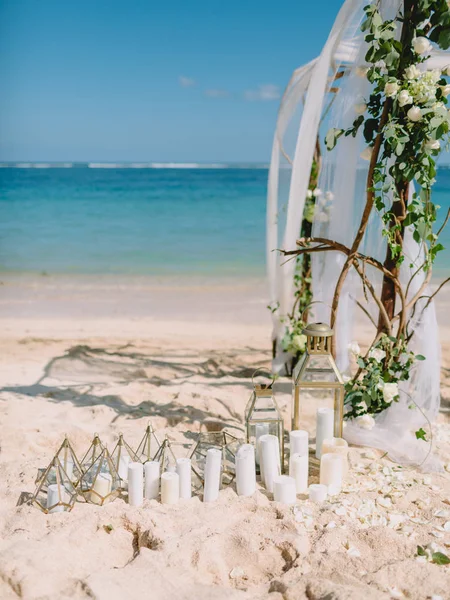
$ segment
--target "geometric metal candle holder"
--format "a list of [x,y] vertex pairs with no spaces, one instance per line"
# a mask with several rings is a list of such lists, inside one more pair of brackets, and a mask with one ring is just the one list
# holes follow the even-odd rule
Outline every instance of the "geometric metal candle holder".
[[150,421],[146,429],[146,432],[137,449],[136,454],[140,462],[144,463],[148,461],[159,460],[154,457],[160,452],[161,445]]
[[66,436],[60,448],[56,454],[56,457],[58,457],[63,468],[71,482],[76,486],[77,483],[82,476],[83,470],[81,465],[69,440]]
[[83,474],[78,485],[78,490],[86,502],[102,505],[114,499],[119,495],[121,487],[121,481],[115,466],[107,449],[105,447],[101,453],[94,462]]
[[207,451],[211,448],[219,449],[222,453],[222,475],[221,482],[223,487],[229,485],[235,480],[235,458],[238,448],[244,441],[238,438],[226,431],[223,430],[218,432],[200,432],[191,447],[189,454],[189,458],[191,458],[191,466],[194,477],[192,484],[198,492],[204,485],[204,473]]
[[138,457],[129,445],[124,439],[122,433],[120,433],[118,441],[111,455],[111,459],[119,476],[121,485],[121,489],[127,489],[128,473],[128,466],[130,462],[140,462]]
[[176,462],[177,458],[173,449],[172,443],[166,435],[166,436],[155,455],[153,460],[159,461],[161,473],[168,470],[176,470]]
[[72,482],[65,471],[57,454],[48,466],[39,482],[33,497],[32,502],[38,506],[44,513],[52,513],[70,511],[74,506],[77,496],[77,492]]
[[89,448],[81,461],[81,465],[83,472],[86,472],[94,463],[102,453],[105,447],[101,441],[97,433],[96,432]]

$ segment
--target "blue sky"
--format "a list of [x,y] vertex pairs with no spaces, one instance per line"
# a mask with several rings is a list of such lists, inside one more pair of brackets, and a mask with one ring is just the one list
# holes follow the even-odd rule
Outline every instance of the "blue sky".
[[247,0],[207,0],[157,2],[150,0],[39,0],[0,0],[0,160],[73,161],[268,161],[280,94],[294,69],[319,53],[341,4],[339,0],[313,2],[287,0],[281,3]]

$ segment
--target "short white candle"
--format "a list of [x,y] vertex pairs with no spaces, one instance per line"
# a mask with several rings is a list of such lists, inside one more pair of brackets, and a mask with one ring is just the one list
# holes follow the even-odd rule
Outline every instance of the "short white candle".
[[313,502],[317,503],[321,503],[325,501],[327,497],[327,486],[320,484],[311,484],[309,487],[309,499]]
[[336,495],[340,493],[342,487],[343,471],[343,465],[342,458],[340,455],[332,453],[327,453],[321,455],[320,470],[320,483],[327,486],[328,495]]
[[332,437],[323,441],[322,446],[322,454],[329,453],[334,453],[339,455],[342,457],[343,467],[343,479],[347,478],[348,472],[348,455],[349,449],[348,444],[346,440],[342,438],[336,438]]
[[316,457],[320,458],[322,453],[321,451],[323,440],[333,437],[334,431],[334,410],[330,408],[317,408],[316,423]]
[[128,468],[130,461],[130,457],[127,453],[123,452],[120,456],[118,467],[118,474],[121,480],[126,481],[127,481],[128,475]]
[[160,474],[160,465],[159,461],[148,461],[144,463],[145,483],[145,499],[158,499],[159,494]]
[[64,457],[64,458],[61,462],[61,464],[69,480],[72,480],[73,476],[74,463],[72,459],[69,457]]
[[112,485],[112,478],[111,474],[107,473],[98,473],[98,474],[91,492],[90,497],[91,502],[97,504],[102,504],[103,500],[107,496],[111,493]]
[[264,484],[268,492],[273,492],[273,479],[281,473],[280,465],[279,442],[277,436],[267,434],[260,437],[260,447],[261,467],[263,475]]
[[288,504],[294,504],[296,501],[296,483],[294,478],[284,475],[280,475],[275,477],[273,481],[274,489],[274,500],[281,503]]
[[179,477],[176,472],[172,472],[166,471],[161,476],[161,503],[166,504],[174,504],[178,502],[179,498]]
[[240,496],[252,496],[256,489],[256,479],[255,456],[255,448],[250,444],[244,444],[239,447],[235,458],[236,484],[237,494]]
[[290,432],[290,456],[297,454],[304,456],[309,454],[309,447],[308,449],[309,437],[308,432],[304,430],[294,430]]
[[203,502],[213,502],[218,498],[221,481],[222,457],[222,451],[216,448],[211,448],[207,450],[204,474],[204,487]]
[[260,466],[260,456],[259,441],[261,436],[269,433],[269,423],[261,423],[255,425],[255,453],[256,465]]
[[179,476],[180,488],[180,499],[187,499],[191,498],[192,494],[192,478],[191,463],[191,459],[187,458],[178,458],[176,462],[176,471]]
[[296,483],[296,494],[303,494],[307,492],[308,488],[309,462],[309,455],[291,454],[289,464],[289,473],[290,477],[293,477]]
[[47,507],[49,513],[65,512],[65,507],[57,504],[57,503],[62,502],[68,503],[68,494],[64,486],[56,484],[49,484],[47,490]]
[[144,468],[141,462],[130,462],[128,466],[128,472],[127,476],[128,482],[128,501],[131,506],[139,506],[143,504],[144,490],[144,483],[143,479],[144,473]]

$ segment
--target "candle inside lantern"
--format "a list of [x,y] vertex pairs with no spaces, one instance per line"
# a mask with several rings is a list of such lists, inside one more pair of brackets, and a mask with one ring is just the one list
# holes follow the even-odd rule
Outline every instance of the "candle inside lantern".
[[260,453],[262,477],[266,490],[273,493],[273,479],[277,476],[279,476],[281,471],[280,464],[279,441],[277,436],[267,434],[260,437]]
[[134,506],[138,506],[142,505],[143,501],[144,488],[143,485],[143,478],[144,468],[142,463],[136,462],[130,462],[128,466],[127,478],[128,480],[128,501],[130,505]]
[[260,466],[260,452],[259,441],[262,435],[267,435],[269,432],[269,423],[261,423],[255,425],[255,453],[256,465]]
[[251,496],[255,492],[256,486],[255,452],[255,448],[250,444],[242,444],[238,450],[235,458],[236,484],[237,494],[240,496]]
[[295,479],[289,476],[284,475],[280,475],[275,477],[273,481],[274,489],[274,500],[281,503],[286,504],[294,504],[296,501],[296,484]]
[[290,456],[297,454],[303,456],[308,456],[309,450],[308,448],[309,438],[308,432],[304,430],[294,430],[290,432]]
[[327,486],[322,484],[311,484],[309,487],[309,499],[313,502],[317,503],[321,503],[325,501],[327,497]]
[[322,452],[322,444],[325,439],[333,437],[334,431],[334,410],[330,408],[318,408],[316,418],[316,457],[320,459]]
[[161,476],[161,503],[166,504],[174,504],[178,502],[179,498],[179,475],[175,472],[169,471],[165,471]]
[[321,455],[320,470],[320,483],[327,486],[327,491],[328,495],[336,495],[340,493],[342,487],[343,469],[343,463],[342,458],[340,455],[332,453],[327,453]]
[[309,460],[309,455],[291,454],[289,464],[289,473],[290,477],[293,477],[296,483],[296,494],[302,494],[307,492],[308,488]]
[[159,461],[148,461],[144,463],[145,479],[145,498],[150,499],[157,499],[159,495],[160,473],[160,465]]
[[203,502],[212,502],[218,499],[221,480],[222,456],[221,450],[214,448],[209,448],[207,451],[204,475],[204,489]]
[[56,484],[49,484],[47,490],[47,499],[46,506],[47,504],[48,513],[64,512],[65,507],[57,504],[60,502],[64,502],[68,503],[68,494],[64,487],[64,486]]
[[348,472],[348,455],[349,449],[347,441],[342,438],[336,438],[332,437],[323,441],[321,450],[322,454],[331,453],[339,454],[342,458],[343,468],[343,479],[347,478]]
[[91,492],[90,495],[90,501],[95,504],[102,504],[103,500],[107,496],[111,493],[112,483],[112,478],[111,474],[107,473],[98,473]]
[[130,461],[130,457],[127,453],[123,452],[120,456],[118,467],[118,474],[119,476],[123,481],[127,481],[128,475],[128,468]]
[[191,482],[192,478],[191,465],[191,459],[187,458],[178,458],[176,462],[176,471],[179,476],[180,494],[180,499],[187,499],[191,498],[192,494],[192,487]]

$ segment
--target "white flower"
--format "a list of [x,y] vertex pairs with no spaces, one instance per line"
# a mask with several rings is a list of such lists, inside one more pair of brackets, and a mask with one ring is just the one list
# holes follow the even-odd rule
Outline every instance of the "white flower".
[[357,404],[357,408],[358,408],[364,411],[367,411],[368,407],[365,401],[362,401]]
[[378,348],[374,348],[372,349],[371,349],[368,355],[368,358],[376,360],[376,362],[381,362],[382,359],[386,357],[386,352]]
[[370,160],[372,155],[373,150],[372,147],[368,146],[361,152],[360,157],[365,160]]
[[399,93],[398,98],[399,107],[400,106],[402,107],[409,104],[412,104],[413,100],[412,96],[411,96],[407,90],[403,90]]
[[325,196],[326,200],[331,201],[334,199],[334,195],[333,192],[329,191],[328,190],[325,194]]
[[297,350],[301,352],[305,350],[307,338],[306,335],[300,334],[296,335],[294,335],[292,339],[292,346]]
[[307,191],[307,198],[312,199],[313,197],[313,191],[309,189]]
[[370,415],[369,414],[365,414],[354,419],[356,423],[359,427],[364,429],[371,430],[375,426],[375,422],[374,418]]
[[421,55],[430,52],[432,48],[432,46],[428,38],[420,36],[421,37],[414,38],[412,41],[413,46],[414,50],[416,53]]
[[425,144],[425,148],[429,150],[439,150],[440,148],[440,142],[439,140],[435,140],[429,139]]
[[422,114],[420,108],[415,106],[413,106],[408,110],[407,115],[410,121],[416,122],[422,119]]
[[389,97],[393,97],[397,94],[399,87],[398,83],[396,81],[392,81],[385,84],[384,91],[386,96]]
[[364,103],[363,102],[355,104],[354,109],[357,115],[362,115],[366,112],[367,108],[367,105]]
[[448,84],[444,86],[441,86],[441,91],[443,96],[447,97],[450,93],[450,85]]
[[313,193],[313,196],[317,198],[318,197],[322,195],[322,191],[318,188],[315,188],[312,193]]
[[435,84],[441,79],[441,71],[438,69],[434,69],[429,71],[428,72],[429,80]]
[[383,387],[383,398],[385,402],[389,404],[393,401],[394,397],[398,395],[399,392],[397,383],[385,383]]
[[442,71],[442,74],[445,75],[450,76],[450,65],[446,66]]
[[387,73],[387,71],[386,64],[384,60],[380,60],[376,62],[374,66],[379,69],[381,73]]
[[369,71],[368,67],[362,66],[357,66],[355,70],[357,76],[360,77],[365,78],[367,75],[368,69]]
[[356,357],[360,355],[361,353],[359,344],[355,341],[354,341],[349,344],[348,345],[348,349],[352,355]]
[[415,79],[419,76],[421,72],[420,71],[416,65],[412,65],[405,69],[405,75],[406,79],[410,80]]

